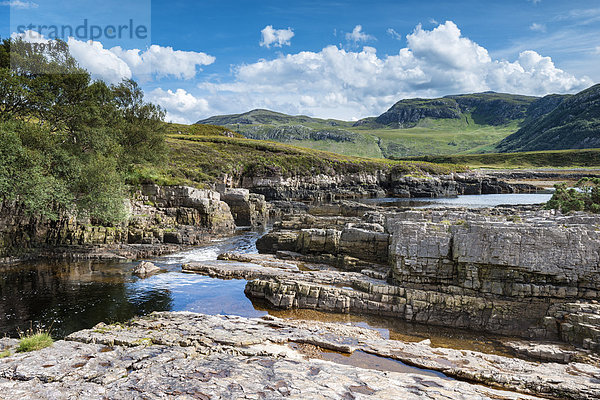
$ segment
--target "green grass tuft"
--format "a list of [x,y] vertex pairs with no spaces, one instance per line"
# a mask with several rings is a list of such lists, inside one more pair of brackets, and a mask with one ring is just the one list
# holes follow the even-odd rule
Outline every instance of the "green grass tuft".
[[53,344],[53,340],[48,331],[47,332],[40,331],[36,333],[31,333],[21,337],[20,342],[15,352],[27,352],[39,350],[50,346]]

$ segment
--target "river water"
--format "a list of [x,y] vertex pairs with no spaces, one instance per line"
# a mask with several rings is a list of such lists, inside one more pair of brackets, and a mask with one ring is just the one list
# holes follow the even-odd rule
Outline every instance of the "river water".
[[[217,259],[218,254],[228,251],[256,253],[255,241],[264,232],[250,231],[239,231],[237,235],[178,253],[151,260],[166,271],[142,280],[130,273],[136,262],[96,261],[72,262],[57,261],[53,262],[43,261],[0,268],[0,335],[16,336],[29,328],[50,329],[53,336],[59,338],[75,331],[91,327],[100,322],[118,322],[155,311],[190,311],[211,314],[231,314],[249,317],[258,317],[268,313],[280,317],[342,322],[378,329],[383,335],[392,339],[411,341],[430,339],[434,345],[476,350],[504,354],[505,350],[496,337],[455,329],[448,329],[411,324],[393,319],[361,315],[332,314],[309,310],[276,311],[249,300],[244,294],[245,280],[222,280],[194,274],[181,273],[181,265],[187,262]],[[395,201],[407,205],[425,207],[458,205],[475,207],[503,204],[533,204],[547,201],[550,194],[461,196],[454,199],[376,199],[379,204],[391,204]]]

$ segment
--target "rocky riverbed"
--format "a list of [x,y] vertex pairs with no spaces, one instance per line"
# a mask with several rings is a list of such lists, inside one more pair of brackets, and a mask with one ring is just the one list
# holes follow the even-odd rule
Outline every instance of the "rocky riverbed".
[[[40,220],[27,224],[28,234],[20,239],[12,234],[23,228],[4,206],[1,217],[10,220],[0,231],[14,245],[22,239],[40,255],[60,256],[60,247],[69,258],[140,258],[167,252],[233,232],[235,226],[262,226],[275,219],[274,228],[255,243],[262,255],[225,250],[216,260],[185,262],[182,271],[222,279],[244,279],[246,296],[272,309],[303,309],[355,315],[369,314],[412,324],[450,327],[512,336],[502,341],[516,358],[461,349],[434,349],[426,343],[408,343],[383,339],[376,331],[320,322],[214,316],[185,313],[159,313],[122,325],[100,326],[73,334],[40,352],[11,355],[0,362],[0,398],[26,397],[27,389],[37,398],[232,398],[276,398],[286,396],[300,398],[528,398],[536,396],[583,399],[599,397],[598,353],[600,349],[599,258],[600,250],[599,217],[583,213],[563,215],[533,206],[522,207],[413,209],[347,201],[318,202],[279,200],[289,195],[296,200],[306,200],[316,192],[325,193],[321,181],[283,184],[264,180],[247,189],[216,188],[220,191],[146,185],[135,195],[129,220],[121,227],[97,227],[72,219],[52,225]],[[352,179],[325,184],[333,198],[383,194],[402,196],[489,192],[504,193],[533,190],[531,186],[511,186],[488,176],[456,176],[427,179],[403,178],[381,192],[363,191],[364,185],[353,186]],[[0,351],[14,352],[15,340],[2,340]],[[270,189],[262,194],[251,193],[263,184]]]
[[[77,332],[43,350],[12,355],[0,360],[0,392],[4,399],[34,398],[39,399],[99,399],[195,398],[200,399],[237,398],[293,398],[350,399],[369,398],[392,399],[404,398],[457,399],[533,399],[539,396],[566,399],[592,399],[600,397],[600,368],[590,363],[538,363],[468,351],[434,348],[427,343],[406,343],[383,339],[376,331],[346,325],[306,321],[293,321],[269,317],[253,319],[231,316],[211,316],[189,313],[155,313],[146,317],[115,325],[100,324],[92,329]],[[10,348],[14,341],[3,340],[3,346]]]
[[278,308],[303,308],[348,313],[369,313],[422,323],[498,333],[532,339],[560,340],[594,351],[599,351],[600,324],[599,285],[600,217],[583,213],[566,216],[549,211],[524,208],[414,210],[381,210],[376,207],[342,202],[310,209],[311,214],[297,214],[286,217],[256,243],[260,252],[273,254],[270,259],[229,254],[220,257],[230,262],[194,263],[183,266],[184,270],[220,277],[249,279],[245,292],[252,298],[261,299]]

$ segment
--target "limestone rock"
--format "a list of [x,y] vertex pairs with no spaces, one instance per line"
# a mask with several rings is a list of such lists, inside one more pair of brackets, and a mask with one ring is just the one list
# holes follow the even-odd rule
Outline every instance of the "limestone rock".
[[[592,399],[600,397],[599,370],[593,365],[578,363],[563,364],[539,363],[463,350],[436,348],[421,344],[382,339],[377,331],[340,324],[285,320],[272,317],[250,319],[233,316],[211,316],[189,313],[154,313],[146,317],[133,320],[124,325],[99,325],[92,329],[77,332],[47,348],[36,352],[16,354],[0,360],[0,392],[6,400],[29,398],[76,398],[89,399],[103,397],[114,399],[179,397],[184,398],[322,398],[326,399],[357,398],[397,399],[426,397],[433,399],[533,399],[537,396],[570,399]],[[294,344],[310,344],[319,352],[329,350],[347,353],[360,352],[371,355],[374,362],[395,360],[408,362],[417,368],[404,367],[404,372],[382,371],[371,365],[352,366],[314,358],[295,349]],[[494,389],[483,385],[489,385],[506,390]]]
[[151,262],[145,261],[143,261],[136,265],[133,270],[132,273],[141,277],[145,277],[156,273],[161,269]]

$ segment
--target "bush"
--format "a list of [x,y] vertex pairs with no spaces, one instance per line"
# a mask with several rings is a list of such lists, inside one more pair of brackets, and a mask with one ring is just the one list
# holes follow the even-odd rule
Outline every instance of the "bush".
[[574,188],[568,188],[565,183],[555,185],[555,192],[550,200],[546,204],[545,209],[555,209],[565,213],[573,211],[587,211],[595,213],[600,213],[600,178],[583,178],[577,182]]

